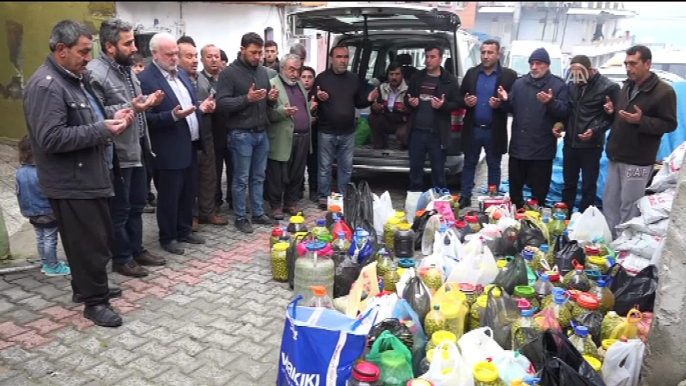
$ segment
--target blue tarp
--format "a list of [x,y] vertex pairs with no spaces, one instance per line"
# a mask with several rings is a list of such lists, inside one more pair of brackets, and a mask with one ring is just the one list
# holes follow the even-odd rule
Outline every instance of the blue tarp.
[[[677,116],[678,124],[677,128],[674,132],[663,135],[661,145],[657,155],[657,160],[662,161],[672,153],[672,151],[682,144],[686,139],[686,82],[670,83],[674,87],[677,97]],[[551,185],[547,200],[548,206],[560,201],[564,184],[562,168],[563,166],[563,143],[561,140],[558,145],[556,157],[553,164],[553,172]],[[596,206],[602,207],[602,198],[607,172],[608,159],[604,151],[600,163],[600,171],[597,186],[597,197]],[[501,193],[509,192],[509,181],[502,181],[500,188]],[[580,180],[577,189],[577,206],[581,199],[581,189],[582,183],[580,175]],[[531,192],[529,187],[525,185],[523,197],[527,199],[531,197]],[[488,188],[485,185],[480,189],[480,193],[485,194]],[[606,137],[606,142],[609,135],[608,130]]]

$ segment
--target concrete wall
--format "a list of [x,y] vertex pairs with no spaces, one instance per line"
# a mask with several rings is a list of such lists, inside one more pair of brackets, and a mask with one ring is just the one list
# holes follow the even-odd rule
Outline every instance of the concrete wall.
[[173,35],[179,37],[178,31],[181,20],[185,26],[185,34],[192,37],[199,49],[206,44],[214,44],[225,51],[230,61],[236,58],[236,53],[240,50],[240,42],[242,35],[248,32],[254,32],[264,37],[265,29],[272,28],[274,41],[279,45],[279,56],[283,55],[287,50],[283,48],[286,43],[282,28],[282,8],[273,5],[235,4],[160,2],[116,2],[116,10],[119,17],[136,25],[140,24],[145,28],[153,27],[157,18],[158,26],[171,28]]
[[0,138],[14,140],[20,139],[27,131],[23,111],[22,97],[23,89],[33,73],[44,61],[49,52],[48,45],[51,30],[58,21],[69,18],[85,24],[93,34],[98,32],[101,21],[114,15],[114,2],[0,2],[0,40],[0,115],[3,119],[0,128]]

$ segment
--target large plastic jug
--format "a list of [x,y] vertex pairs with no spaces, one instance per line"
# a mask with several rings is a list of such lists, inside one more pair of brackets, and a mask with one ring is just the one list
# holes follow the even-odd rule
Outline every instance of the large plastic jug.
[[294,298],[300,295],[305,299],[309,299],[311,294],[310,286],[322,286],[326,288],[327,293],[334,294],[333,289],[335,270],[335,266],[333,260],[325,256],[320,255],[326,247],[326,244],[320,241],[311,241],[306,244],[307,251],[305,255],[298,258],[295,263],[294,272]]
[[414,238],[415,234],[411,227],[408,223],[401,223],[398,228],[394,236],[394,253],[396,258],[409,258],[413,257],[414,253]]

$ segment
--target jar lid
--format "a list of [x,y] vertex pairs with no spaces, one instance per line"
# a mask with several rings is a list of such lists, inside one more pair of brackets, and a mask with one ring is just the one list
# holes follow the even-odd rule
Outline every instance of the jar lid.
[[455,227],[459,229],[464,229],[466,227],[466,223],[463,221],[458,221],[455,223]]
[[578,305],[584,308],[592,310],[599,308],[600,303],[598,298],[596,296],[589,293],[582,293],[578,295],[577,302]]
[[399,259],[398,262],[399,266],[403,268],[410,268],[415,266],[415,260],[411,258],[401,258],[403,259]]
[[470,294],[474,292],[476,288],[475,286],[469,283],[459,283],[458,288],[464,293],[470,293]]
[[495,288],[494,289],[495,285],[491,284],[487,285],[486,285],[484,289],[484,295],[488,295],[488,294],[492,287],[493,288],[494,288],[491,292],[492,293],[494,297],[500,297],[502,293],[500,289],[499,288]]
[[332,205],[328,208],[329,212],[340,212],[342,211],[340,206],[336,205]]
[[605,339],[600,343],[602,343],[602,347],[604,350],[608,350],[611,346],[618,342],[620,340],[614,339]]
[[531,298],[535,296],[535,290],[533,287],[529,286],[516,286],[514,290],[514,294],[519,297],[527,298],[527,299]]
[[[431,363],[433,359],[433,357],[435,353],[436,348],[428,350],[426,357],[427,356],[428,363]],[[442,356],[443,360],[450,360],[449,351],[445,349],[442,349]]]
[[405,231],[409,230],[411,229],[411,225],[408,223],[401,222],[398,226],[399,229]]
[[[486,308],[488,299],[487,295],[482,295],[478,297],[476,302],[478,307],[482,308]],[[494,294],[495,296],[495,292],[494,290]]]
[[588,258],[588,262],[594,265],[596,265],[604,267],[607,265],[607,260],[605,257],[601,257],[596,255],[592,256],[589,256]]
[[290,246],[290,244],[286,242],[280,242],[275,244],[274,243],[273,250],[279,252],[283,252],[287,251]]
[[457,343],[457,338],[455,334],[451,332],[443,330],[441,330],[433,333],[431,340],[434,345],[437,346],[441,343],[448,341],[453,343]]
[[374,382],[379,380],[380,374],[380,369],[374,364],[370,362],[363,361],[355,365],[353,371],[353,375],[355,379],[362,381],[369,382]]
[[388,219],[387,223],[393,225],[397,225],[401,223],[401,219],[397,217],[393,217],[389,219]]
[[601,371],[602,365],[602,364],[598,359],[588,355],[583,355],[583,358],[590,364],[593,369],[597,372]]
[[495,382],[499,378],[499,374],[498,369],[494,363],[488,362],[483,361],[478,363],[474,366],[473,373],[475,379],[480,382]]
[[324,249],[326,245],[324,242],[320,241],[312,241],[308,243],[307,244],[307,250],[310,251],[318,251]]
[[298,213],[297,215],[291,217],[290,219],[290,223],[295,224],[302,224],[306,221],[305,220],[302,214],[302,213]]
[[391,367],[395,367],[402,366],[406,361],[405,356],[401,353],[397,351],[392,350],[388,350],[381,353],[381,360],[382,364]]
[[395,218],[402,219],[406,216],[406,213],[403,211],[396,211],[395,214]]
[[568,207],[566,203],[562,202],[557,202],[559,203],[554,204],[554,208],[559,209],[567,209]]
[[473,215],[468,215],[470,216],[465,216],[465,220],[466,222],[471,224],[472,223],[477,223],[478,221],[478,217]]
[[515,219],[519,221],[522,220],[526,219],[526,215],[525,213],[517,212],[515,215]]
[[497,262],[496,263],[498,268],[501,269],[505,268],[507,266],[508,262],[507,260],[501,259],[502,260],[497,260]]

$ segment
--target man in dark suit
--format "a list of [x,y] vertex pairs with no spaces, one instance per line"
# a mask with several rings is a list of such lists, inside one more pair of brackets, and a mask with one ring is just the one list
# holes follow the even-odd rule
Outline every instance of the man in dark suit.
[[203,244],[206,240],[192,233],[192,211],[196,195],[198,167],[197,150],[203,149],[200,127],[201,114],[208,114],[214,112],[215,104],[213,98],[209,97],[201,103],[196,98],[194,88],[186,72],[178,68],[179,52],[176,39],[168,33],[158,33],[151,39],[150,44],[153,55],[153,62],[139,76],[143,94],[148,94],[160,89],[166,94],[163,102],[146,113],[153,151],[156,155],[154,162],[158,193],[158,203],[157,218],[159,230],[159,240],[163,249],[174,254],[184,254],[184,249],[177,243]]
[[462,177],[462,192],[459,203],[462,208],[471,206],[471,198],[474,187],[475,173],[482,147],[485,151],[488,170],[488,184],[489,194],[497,194],[501,176],[501,165],[502,155],[507,152],[508,137],[507,128],[507,112],[500,108],[500,102],[497,91],[502,86],[508,93],[517,78],[516,71],[500,66],[500,43],[496,40],[486,40],[481,47],[481,64],[469,69],[465,75],[460,88],[459,106],[467,109],[461,141],[461,146],[465,156],[465,161]]

